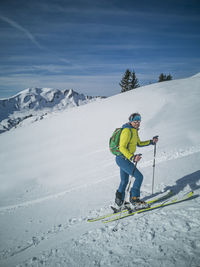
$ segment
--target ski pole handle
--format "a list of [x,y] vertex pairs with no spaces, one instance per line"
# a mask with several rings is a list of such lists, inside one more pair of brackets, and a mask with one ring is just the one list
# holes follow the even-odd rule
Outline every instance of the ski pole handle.
[[141,158],[142,154],[136,154],[134,157],[133,161],[134,163],[139,162],[139,161]]

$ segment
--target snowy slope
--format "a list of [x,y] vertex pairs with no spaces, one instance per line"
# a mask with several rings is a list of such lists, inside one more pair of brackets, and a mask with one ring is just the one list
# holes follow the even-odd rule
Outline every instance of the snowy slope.
[[49,88],[29,88],[25,90],[10,98],[4,99],[0,99],[0,133],[7,131],[14,127],[21,125],[24,120],[31,122],[38,121],[39,119],[43,119],[48,113],[54,111],[73,107],[88,103],[92,100],[96,99],[96,97],[91,97],[80,94],[72,90],[61,90]]
[[[156,266],[199,266],[200,233],[199,235],[200,203],[199,197],[187,202],[131,217],[121,221],[115,234],[112,230],[116,223],[104,225],[100,222],[92,223],[87,223],[87,218],[107,212],[109,205],[113,203],[115,192],[119,183],[119,170],[113,158],[108,149],[108,141],[110,136],[115,128],[121,126],[132,112],[139,111],[142,116],[140,135],[141,140],[146,140],[158,134],[160,138],[157,149],[155,181],[155,195],[171,188],[179,198],[192,189],[197,196],[200,192],[200,126],[199,122],[200,114],[200,74],[189,78],[150,85],[135,90],[91,103],[78,108],[49,114],[45,120],[0,135],[0,181],[1,185],[0,190],[0,266]],[[148,199],[151,194],[152,172],[153,146],[137,149],[144,155],[138,167],[144,175],[144,181],[142,187],[142,196]]]

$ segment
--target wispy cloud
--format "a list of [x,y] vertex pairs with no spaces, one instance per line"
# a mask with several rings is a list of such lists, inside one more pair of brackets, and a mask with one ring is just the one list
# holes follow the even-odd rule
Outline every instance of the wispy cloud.
[[39,48],[42,49],[44,49],[35,38],[32,33],[25,28],[23,27],[15,21],[10,19],[10,18],[0,15],[0,19],[5,22],[7,23],[14,28],[24,33],[31,42]]
[[0,15],[0,19],[3,21],[7,23],[14,28],[24,33],[31,42],[37,47],[42,50],[44,50],[49,53],[51,53],[51,57],[52,56],[54,55],[57,59],[57,60],[65,63],[66,64],[71,64],[71,62],[67,59],[62,58],[55,52],[50,50],[50,49],[43,46],[39,43],[31,32],[22,26],[17,22],[9,18],[2,15]]

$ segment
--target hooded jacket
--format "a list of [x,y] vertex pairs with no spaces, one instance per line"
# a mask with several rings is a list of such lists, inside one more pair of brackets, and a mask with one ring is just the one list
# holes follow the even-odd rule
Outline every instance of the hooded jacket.
[[134,156],[134,154],[136,150],[136,146],[143,147],[152,144],[152,140],[142,141],[141,142],[138,134],[138,130],[133,127],[130,123],[127,123],[122,126],[123,129],[120,136],[119,147],[120,152],[124,155],[126,159],[132,160]]

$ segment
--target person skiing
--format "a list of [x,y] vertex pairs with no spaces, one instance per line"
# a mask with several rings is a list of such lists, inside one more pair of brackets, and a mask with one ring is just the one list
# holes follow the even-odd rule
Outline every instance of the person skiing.
[[126,188],[129,180],[129,175],[134,176],[135,180],[132,187],[130,191],[130,203],[135,207],[139,207],[143,208],[147,207],[147,202],[140,200],[140,189],[142,184],[143,178],[142,173],[138,170],[136,166],[138,161],[139,162],[141,158],[141,154],[135,154],[136,146],[142,147],[151,145],[155,145],[158,141],[158,136],[154,136],[152,140],[140,141],[139,137],[138,132],[140,125],[141,119],[141,115],[138,113],[134,113],[129,116],[129,122],[122,126],[123,129],[120,136],[119,145],[119,150],[121,153],[121,155],[116,156],[116,162],[120,169],[120,175],[121,181],[118,189],[115,196],[115,203],[120,207],[124,203],[125,193]]

